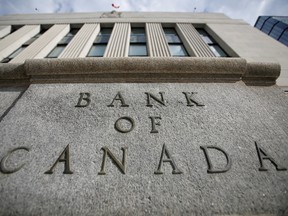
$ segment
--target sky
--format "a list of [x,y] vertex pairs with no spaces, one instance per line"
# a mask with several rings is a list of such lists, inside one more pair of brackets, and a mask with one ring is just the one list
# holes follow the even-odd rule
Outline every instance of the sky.
[[0,15],[13,14],[38,13],[59,13],[82,12],[97,12],[110,11],[114,10],[112,3],[121,7],[116,11],[130,11],[145,12],[150,11],[173,12],[213,12],[224,13],[234,19],[242,19],[254,26],[258,16],[263,15],[271,15],[288,16],[288,0],[0,0]]

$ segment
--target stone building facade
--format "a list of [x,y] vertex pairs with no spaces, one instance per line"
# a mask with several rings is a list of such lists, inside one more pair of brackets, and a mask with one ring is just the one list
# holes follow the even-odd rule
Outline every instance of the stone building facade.
[[103,13],[47,14],[7,15],[0,18],[0,215],[274,215],[288,215],[288,98],[286,90],[288,79],[287,47],[274,40],[241,20],[230,19],[223,14],[203,13],[145,13],[112,11]]
[[[237,79],[245,79],[249,82],[256,82],[260,85],[273,84],[277,77],[277,85],[287,86],[288,81],[287,48],[265,36],[260,32],[241,20],[233,20],[222,14],[196,13],[147,13],[117,12],[113,11],[108,13],[72,14],[56,14],[8,15],[0,18],[0,61],[7,64],[1,64],[1,71],[15,71],[16,65],[40,64],[44,66],[49,59],[54,58],[70,64],[68,59],[77,58],[77,61],[103,61],[103,59],[96,59],[92,57],[104,57],[104,64],[117,58],[136,57],[144,57],[138,61],[163,61],[159,58],[176,57],[168,62],[181,61],[183,56],[186,62],[198,61],[202,57],[204,61],[214,57],[221,56],[225,58],[213,62],[217,64],[223,60],[238,62],[242,60],[246,71],[242,71]],[[281,71],[269,70],[262,72],[252,72],[249,68],[259,64],[268,65],[277,64],[281,67]],[[38,78],[34,71],[27,71],[29,67],[25,67],[25,71],[22,71],[27,83],[34,82],[33,76]],[[15,80],[12,76],[13,72],[9,72],[9,79],[14,79],[16,83],[20,79],[19,73],[15,72]],[[50,78],[56,83],[58,79],[45,73],[45,77]],[[133,66],[134,69],[141,70],[141,66]],[[1,82],[7,83],[3,75]],[[153,64],[143,64],[148,67]],[[103,65],[99,70],[107,67]],[[73,72],[74,77],[78,74]],[[132,59],[125,59],[126,62]]]

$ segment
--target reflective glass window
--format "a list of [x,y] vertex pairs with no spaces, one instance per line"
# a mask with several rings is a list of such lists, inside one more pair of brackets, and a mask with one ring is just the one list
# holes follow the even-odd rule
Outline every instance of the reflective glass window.
[[131,35],[130,38],[130,42],[135,43],[146,43],[146,36],[144,35]]
[[22,45],[27,46],[28,46],[34,42],[36,40],[42,35],[46,32],[47,29],[41,29],[41,31],[37,34],[31,38]]
[[30,38],[28,41],[27,41],[23,44],[25,45],[29,45],[34,42],[37,38],[35,37]]
[[262,28],[261,30],[267,34],[269,34],[272,29],[279,21],[272,18],[269,18],[262,27]]
[[68,34],[60,40],[56,46],[46,57],[47,58],[55,58],[59,57],[59,56],[63,51],[68,44],[73,38],[77,33],[80,30],[77,28],[72,28]]
[[31,44],[36,40],[42,35],[42,33],[38,33],[38,34],[31,38],[22,45],[27,45],[27,46]]
[[1,63],[8,63],[9,62],[14,58],[28,46],[23,46],[19,48],[7,57],[2,60]]
[[288,46],[288,30],[286,30],[282,35],[279,40],[281,42],[287,46]]
[[130,39],[130,43],[146,43],[146,38],[145,29],[143,28],[132,28],[131,31]]
[[168,43],[182,43],[175,30],[176,29],[170,28],[164,28],[164,31],[166,39]]
[[227,57],[227,55],[222,49],[219,45],[213,45],[209,46],[212,51],[216,57]]
[[80,28],[72,28],[68,34],[66,35],[71,37],[72,36],[74,36],[78,33],[79,29]]
[[142,28],[131,28],[130,41],[129,52],[129,56],[147,56],[148,54],[146,44],[146,36],[145,29],[144,27]]
[[188,56],[188,54],[180,38],[177,33],[177,31],[173,28],[165,28],[163,29],[165,34],[166,40],[168,44],[171,56],[177,57],[181,57]]
[[61,41],[57,43],[60,45],[68,45],[68,44],[73,38],[77,33],[79,30],[78,28],[72,28],[68,34],[60,40]]
[[110,39],[110,35],[99,35],[95,38],[94,43],[108,43],[109,39]]
[[147,56],[147,51],[146,44],[130,44],[129,51],[129,56]]
[[255,26],[256,28],[261,29],[262,26],[264,22],[267,18],[268,17],[259,17],[259,18],[256,23]]
[[21,47],[19,48],[10,55],[9,58],[15,58],[19,53],[23,51],[26,47]]
[[95,44],[97,45],[93,45],[90,50],[87,56],[90,57],[100,57],[104,56],[105,50],[107,45],[105,44]]
[[101,29],[101,30],[97,36],[94,41],[94,43],[105,43],[107,44],[110,38],[112,30],[112,28],[105,28]]
[[205,43],[210,44],[212,44],[216,42],[211,38],[213,37],[210,37],[206,31],[202,29],[197,29],[198,32],[202,38],[205,42]]
[[60,45],[57,46],[48,54],[47,58],[57,58],[62,52],[65,48],[65,46],[58,46]]
[[281,35],[286,28],[288,28],[288,25],[284,23],[279,22],[279,23],[276,24],[272,30],[269,35],[278,40]]
[[101,28],[100,32],[98,34],[95,39],[91,48],[87,55],[89,57],[103,57],[108,43],[112,32],[112,28]]
[[261,16],[261,18],[260,16],[256,22],[255,27],[259,29],[261,29],[266,20],[270,18],[269,16]]
[[69,37],[66,36],[64,37],[60,40],[58,44],[61,45],[67,45],[73,38],[74,37],[68,36]]
[[183,45],[181,44],[170,44],[169,47],[171,55],[176,57],[177,56],[186,56],[188,55]]
[[272,31],[271,31],[269,35],[274,38],[278,40],[278,39],[281,35],[283,31],[283,29],[278,28],[280,27],[275,26]]
[[216,57],[228,57],[228,55],[226,53],[212,37],[203,29],[196,29],[201,37],[204,41],[209,47],[210,49]]

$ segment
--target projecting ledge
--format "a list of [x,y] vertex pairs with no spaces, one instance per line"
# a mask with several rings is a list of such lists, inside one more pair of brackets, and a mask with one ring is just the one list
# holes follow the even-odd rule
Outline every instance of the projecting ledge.
[[[16,82],[20,78],[27,80],[28,77],[30,83],[72,83],[91,82],[95,83],[110,82],[166,82],[236,82],[242,79],[249,84],[256,85],[273,85],[280,72],[280,65],[272,63],[263,65],[263,63],[247,63],[245,59],[239,58],[203,58],[185,57],[181,58],[175,57],[164,58],[138,57],[124,58],[91,58],[57,59],[34,59],[26,60],[23,65],[15,64],[0,64],[0,82],[4,83],[15,79]],[[251,79],[256,80],[251,83]]]
[[17,84],[18,85],[29,85],[30,83],[29,75],[28,77],[26,74],[26,70],[25,72],[24,64],[20,63],[16,63],[12,64],[13,63],[7,64],[1,64],[0,62],[0,86],[8,86]]
[[212,58],[178,58],[172,57],[168,58],[133,57],[129,58],[89,58],[67,59],[51,59],[27,60],[25,64],[25,69],[27,73],[31,78],[31,83],[54,82],[235,82],[240,80],[246,69],[246,60],[238,58],[228,58],[224,59]]
[[245,73],[242,78],[246,85],[263,86],[268,86],[276,84],[276,80],[280,75],[281,68],[280,64],[276,63],[256,62],[250,62],[248,63],[247,64],[247,68]]

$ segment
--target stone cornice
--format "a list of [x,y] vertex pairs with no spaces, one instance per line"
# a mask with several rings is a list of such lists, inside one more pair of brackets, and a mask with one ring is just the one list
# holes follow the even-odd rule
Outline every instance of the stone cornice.
[[156,83],[167,82],[183,83],[198,82],[220,82],[224,83],[231,82],[235,82],[243,80],[247,85],[274,85],[277,78],[279,77],[281,69],[279,63],[270,63],[256,62],[250,63],[242,58],[178,58],[174,57],[164,58],[153,58],[149,57],[139,58],[135,57],[131,58],[86,58],[64,59],[32,59],[26,60],[24,64],[15,64],[11,63],[5,64],[0,64],[0,85],[8,85],[20,83],[98,83],[138,82],[147,83],[152,82]]

